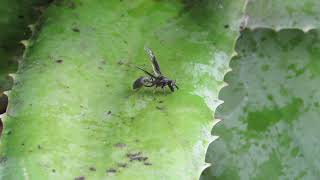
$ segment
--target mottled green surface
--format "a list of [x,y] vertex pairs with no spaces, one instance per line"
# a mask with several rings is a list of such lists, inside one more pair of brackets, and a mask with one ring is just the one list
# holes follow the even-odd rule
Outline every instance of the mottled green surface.
[[7,75],[10,73],[14,73],[17,69],[18,62],[21,58],[23,51],[23,46],[19,42],[30,37],[30,31],[27,26],[31,23],[35,23],[36,19],[40,15],[39,7],[43,7],[43,5],[49,0],[1,0],[0,3],[0,95],[4,91],[10,89],[12,83],[11,79]]
[[246,13],[248,16],[246,20],[249,28],[264,27],[277,29],[288,28],[299,28],[304,30],[308,30],[314,28],[320,28],[320,0],[249,0],[246,9]]
[[[205,153],[212,138],[210,134],[213,122],[213,113],[219,102],[217,98],[218,91],[223,85],[223,77],[228,68],[228,63],[234,48],[234,42],[237,37],[244,1],[153,1],[149,0],[123,1],[93,1],[65,1],[52,6],[46,13],[43,28],[28,50],[22,65],[18,71],[16,83],[11,93],[8,113],[5,119],[5,128],[1,143],[1,179],[72,179],[76,177],[92,179],[198,179],[204,166]],[[150,88],[134,92],[131,88],[133,81],[144,73],[133,67],[137,65],[151,69],[147,56],[143,49],[144,45],[152,48],[157,56],[164,74],[176,80],[181,89],[174,93],[164,92]],[[140,161],[130,161],[129,155],[139,153]]]
[[259,29],[255,31],[245,31],[237,43],[237,50],[239,56],[231,60],[231,67],[233,71],[227,74],[225,79],[229,86],[221,90],[220,98],[226,102],[217,109],[216,116],[224,119],[213,130],[213,134],[221,136],[210,146],[207,160],[215,163],[211,168],[206,170],[203,179],[228,179],[233,180],[240,179],[244,180],[251,179],[302,179],[307,180],[320,178],[320,145],[319,122],[320,112],[319,100],[320,94],[319,88],[320,80],[320,32],[313,30],[306,34],[299,30],[283,30],[278,33],[270,30]]

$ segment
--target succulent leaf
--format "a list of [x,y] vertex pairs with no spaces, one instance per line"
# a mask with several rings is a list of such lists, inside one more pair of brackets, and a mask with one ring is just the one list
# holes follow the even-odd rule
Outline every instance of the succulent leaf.
[[[101,179],[198,179],[202,170],[209,165],[205,163],[205,154],[209,143],[214,140],[210,133],[213,123],[213,114],[217,105],[221,103],[217,98],[219,90],[225,85],[223,81],[224,74],[229,70],[228,63],[234,51],[234,44],[239,32],[244,1],[153,1],[148,0],[126,1],[93,1],[57,1],[45,12],[42,29],[33,40],[29,41],[25,57],[17,73],[15,84],[9,98],[8,111],[4,119],[4,131],[0,147],[1,162],[0,173],[3,179],[72,179],[76,178]],[[144,46],[152,48],[158,59],[163,74],[177,81],[180,89],[174,93],[146,88],[136,91],[131,90],[133,81],[142,75],[135,65],[151,69],[148,58],[144,51]]]

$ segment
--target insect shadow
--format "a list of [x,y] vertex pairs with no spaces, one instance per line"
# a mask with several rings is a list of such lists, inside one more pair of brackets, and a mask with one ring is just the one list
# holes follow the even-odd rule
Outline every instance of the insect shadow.
[[152,50],[148,48],[145,48],[146,51],[152,64],[153,69],[153,73],[151,73],[137,66],[136,67],[145,73],[148,76],[144,76],[140,77],[134,81],[133,85],[133,89],[139,89],[144,86],[147,87],[153,87],[157,88],[160,87],[164,90],[167,85],[171,91],[172,92],[176,91],[174,90],[180,88],[177,86],[175,81],[168,78],[161,73],[160,67],[154,54]]

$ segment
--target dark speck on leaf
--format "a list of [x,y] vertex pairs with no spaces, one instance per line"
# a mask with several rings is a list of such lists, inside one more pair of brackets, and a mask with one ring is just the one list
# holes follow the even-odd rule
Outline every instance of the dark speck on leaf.
[[224,25],[224,28],[229,28],[229,27],[228,23],[227,25]]
[[19,19],[23,19],[25,17],[23,15],[19,15],[18,17]]
[[145,161],[149,158],[148,157],[140,156],[143,154],[140,152],[136,153],[128,153],[127,156],[130,160],[130,162],[135,161]]
[[75,32],[79,32],[81,31],[77,28],[75,27],[71,29]]
[[163,103],[163,101],[158,101],[159,103]]
[[42,146],[38,145],[38,149],[41,149],[41,147]]
[[7,161],[7,157],[0,157],[0,164],[5,163]]
[[133,157],[139,156],[143,153],[142,152],[138,152],[136,153],[127,153],[127,157],[130,157],[128,158]]
[[144,165],[149,166],[153,164],[149,162],[144,162]]
[[130,161],[145,161],[149,158],[148,157],[138,156],[139,157],[134,157],[130,158]]
[[119,66],[120,65],[124,64],[121,60],[117,62]]
[[63,63],[63,60],[59,59],[60,60],[56,60],[57,63]]
[[159,106],[156,106],[156,109],[160,110],[164,110],[164,108]]
[[52,172],[55,173],[57,171],[54,169],[52,169]]
[[116,173],[118,171],[116,169],[110,168],[105,171],[108,173]]
[[121,148],[123,148],[127,146],[126,144],[122,143],[121,143],[114,144],[114,147]]
[[90,167],[89,170],[92,171],[96,171],[96,168],[94,167]]
[[102,64],[106,65],[104,64],[106,64],[106,60],[102,60],[101,63]]
[[109,115],[113,112],[110,111],[108,111],[107,114]]
[[118,165],[117,163],[118,167],[126,168],[127,166],[127,164],[125,163],[118,163]]
[[85,177],[83,176],[79,176],[81,177],[77,177],[73,180],[85,180]]

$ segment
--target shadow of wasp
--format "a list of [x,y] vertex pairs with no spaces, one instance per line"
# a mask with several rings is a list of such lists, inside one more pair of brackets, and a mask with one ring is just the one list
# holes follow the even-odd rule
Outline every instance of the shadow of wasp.
[[155,86],[157,89],[157,87],[161,87],[164,91],[164,89],[167,85],[173,93],[176,87],[176,89],[179,89],[179,87],[177,86],[175,81],[168,78],[161,74],[160,67],[152,50],[148,48],[145,48],[146,51],[149,56],[151,62],[153,67],[153,74],[139,67],[136,67],[139,69],[143,71],[148,76],[144,76],[140,77],[134,81],[133,85],[133,89],[138,89],[142,87],[143,86],[147,87],[151,87]]

